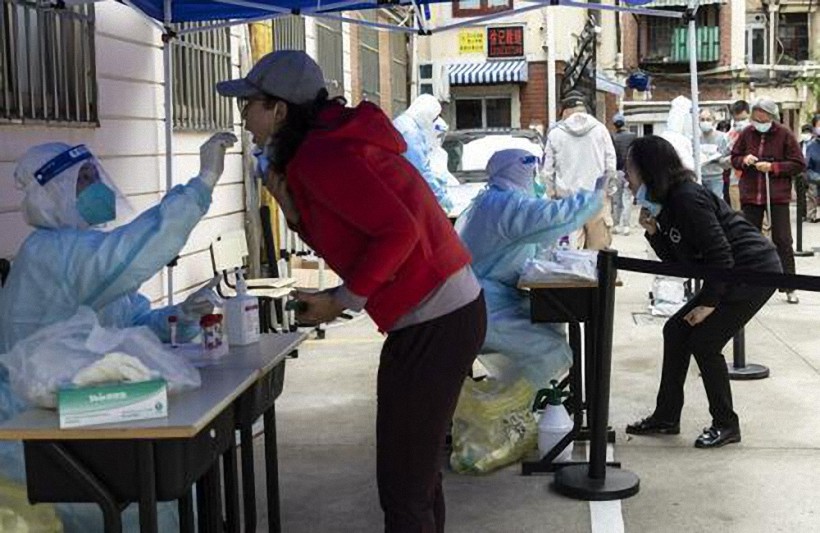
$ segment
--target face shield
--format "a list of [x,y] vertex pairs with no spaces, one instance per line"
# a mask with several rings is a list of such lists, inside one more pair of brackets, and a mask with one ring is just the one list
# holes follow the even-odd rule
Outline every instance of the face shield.
[[19,160],[15,173],[16,186],[25,192],[22,208],[26,220],[31,226],[47,228],[73,228],[82,229],[114,221],[117,217],[128,216],[132,210],[126,198],[113,183],[99,162],[84,145],[72,146],[61,143],[51,143],[33,147]]

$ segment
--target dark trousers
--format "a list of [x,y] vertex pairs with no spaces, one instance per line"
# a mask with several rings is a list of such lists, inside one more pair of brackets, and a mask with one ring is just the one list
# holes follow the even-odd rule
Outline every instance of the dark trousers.
[[431,533],[444,531],[445,509],[442,487],[441,464],[446,433],[453,415],[462,385],[485,338],[486,326],[486,308],[483,293],[473,302],[443,317],[390,333],[382,349],[378,378],[377,441],[377,479],[381,506],[385,514],[385,531],[389,533]]
[[690,358],[693,355],[699,367],[706,392],[713,424],[718,427],[739,427],[739,420],[733,409],[732,396],[726,361],[721,351],[726,344],[763,306],[773,293],[774,289],[758,287],[749,287],[744,289],[746,298],[740,301],[720,302],[710,316],[694,327],[687,324],[682,318],[700,304],[700,293],[696,294],[686,305],[668,320],[664,327],[664,355],[661,382],[657,398],[657,406],[654,415],[657,419],[678,423],[684,403],[684,385],[689,366]]
[[[778,254],[780,258],[784,273],[789,274],[795,274],[795,263],[790,218],[790,208],[788,204],[772,204],[772,208],[771,221],[770,220],[772,240],[777,249]],[[746,218],[758,229],[762,229],[763,218],[766,211],[766,206],[743,204],[742,210]]]

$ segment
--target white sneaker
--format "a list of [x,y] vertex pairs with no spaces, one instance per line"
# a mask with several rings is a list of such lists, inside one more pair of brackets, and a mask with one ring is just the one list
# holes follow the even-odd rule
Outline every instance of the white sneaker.
[[791,304],[797,304],[799,303],[799,299],[797,296],[795,291],[790,291],[786,293],[787,298],[787,302]]
[[627,226],[628,227],[623,227],[622,231],[622,235],[627,236],[629,236],[631,232],[630,228]]
[[612,233],[616,235],[618,235],[622,233],[621,227],[619,226],[614,226],[612,230]]

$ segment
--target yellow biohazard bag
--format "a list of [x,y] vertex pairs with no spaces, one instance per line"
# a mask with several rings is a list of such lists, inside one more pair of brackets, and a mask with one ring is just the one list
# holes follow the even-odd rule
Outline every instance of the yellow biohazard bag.
[[484,474],[515,462],[537,447],[537,423],[532,411],[532,404],[536,390],[525,377],[511,383],[491,378],[478,382],[468,379],[464,383],[453,419],[452,435],[453,449],[450,459],[451,468],[456,472],[464,474]]
[[58,517],[54,506],[50,504],[43,504],[31,505],[28,501],[25,487],[21,485],[0,477],[0,532],[7,533],[63,533],[62,523]]

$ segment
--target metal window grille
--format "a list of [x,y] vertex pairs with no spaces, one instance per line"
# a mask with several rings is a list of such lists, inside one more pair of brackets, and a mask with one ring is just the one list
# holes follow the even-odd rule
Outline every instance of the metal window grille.
[[[641,37],[640,41],[641,63],[683,64],[689,61],[688,27],[677,19],[653,17],[641,17],[645,28],[640,33]],[[706,5],[697,12],[697,30],[695,48],[698,62],[715,62],[720,60],[719,5]]]
[[391,69],[391,79],[392,111],[394,116],[398,116],[408,108],[408,60],[407,37],[402,33],[391,33],[390,40],[391,54],[392,58]]
[[327,88],[330,96],[338,96],[344,93],[343,41],[341,21],[317,19],[317,29],[318,63],[324,73]]
[[276,19],[272,22],[273,30],[273,50],[300,50],[304,51],[306,47],[304,18],[298,16],[289,16]]
[[39,9],[36,1],[20,0],[2,0],[0,12],[0,120],[14,122],[39,123],[79,123],[98,124],[97,93],[94,40],[95,13],[93,4],[78,5],[61,9]]
[[[379,34],[377,30],[363,26],[359,26],[359,62],[360,76],[362,91],[362,98],[378,105],[381,105],[380,82],[379,47]],[[364,20],[375,22],[376,18],[375,12],[363,12],[362,16]]]
[[[231,99],[218,97],[214,85],[219,81],[231,78],[231,45],[230,30],[226,28],[182,34],[173,44],[173,75],[174,79],[173,92],[173,125],[176,130],[187,131],[210,131],[232,129],[233,119]],[[178,25],[177,29],[189,29],[201,27],[206,23],[186,23]]]

